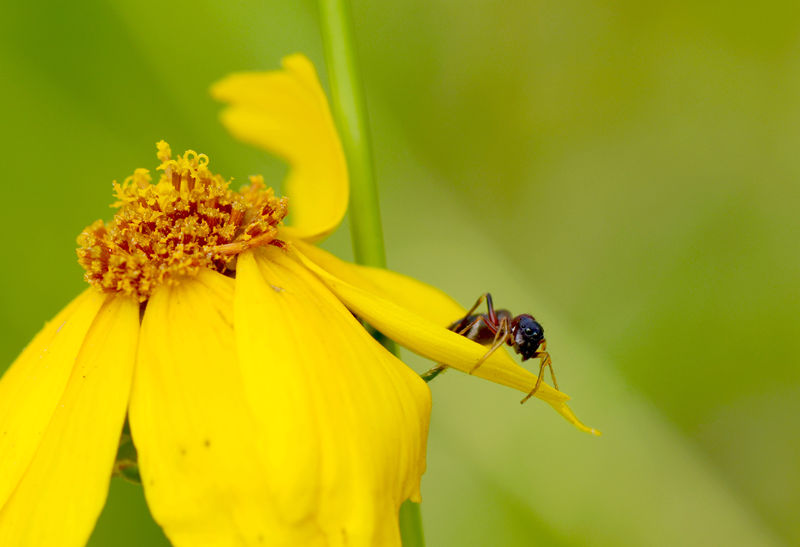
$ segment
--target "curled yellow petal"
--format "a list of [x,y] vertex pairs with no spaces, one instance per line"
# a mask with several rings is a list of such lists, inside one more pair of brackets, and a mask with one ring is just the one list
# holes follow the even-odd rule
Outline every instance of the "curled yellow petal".
[[[443,363],[467,373],[486,352],[486,348],[451,331],[441,324],[435,323],[380,293],[376,293],[346,282],[320,267],[296,249],[294,254],[327,285],[353,312],[362,317],[377,329],[407,348],[433,361]],[[516,364],[507,353],[498,351],[492,354],[473,374],[477,376],[528,393],[536,383],[536,375]],[[583,431],[595,434],[599,432],[581,423],[566,404],[570,397],[543,382],[534,396],[549,404],[568,421]],[[431,291],[432,298],[439,298]]]
[[283,58],[283,70],[232,74],[214,85],[211,90],[213,97],[230,105],[221,113],[222,123],[236,138],[271,152],[285,159],[290,165],[290,171],[283,193],[289,198],[290,226],[287,231],[296,237],[311,241],[323,238],[335,229],[343,217],[347,207],[349,191],[346,161],[327,101],[311,62],[300,53]]
[[[68,333],[68,324],[81,314],[66,318],[66,322],[47,347],[52,350],[49,364],[55,368],[64,367],[71,370],[63,392],[53,405],[50,398],[34,400],[45,407],[55,407],[26,469],[0,511],[0,545],[80,546],[85,544],[104,505],[128,399],[138,332],[139,306],[132,298],[102,297],[92,289],[93,296],[82,295],[79,313],[93,311],[98,298],[103,303],[81,341],[79,352],[75,355],[68,348],[54,343],[61,335],[77,339],[81,328]],[[10,461],[3,458],[3,477]],[[38,431],[29,429],[28,435],[35,436]]]
[[464,315],[466,310],[448,295],[439,289],[410,277],[386,269],[364,266],[346,262],[318,247],[298,241],[294,243],[305,256],[313,261],[320,267],[336,277],[352,285],[360,287],[389,300],[422,317],[441,326],[446,326]]
[[339,300],[312,273],[278,249],[261,249],[241,256],[237,269],[236,292],[236,326],[237,346],[249,400],[256,415],[269,435],[269,449],[263,455],[271,479],[270,492],[279,509],[284,528],[306,528],[310,534],[317,525],[319,540],[332,545],[399,545],[398,508],[405,499],[419,500],[419,482],[425,466],[425,449],[430,408],[430,391],[417,375],[372,339]]

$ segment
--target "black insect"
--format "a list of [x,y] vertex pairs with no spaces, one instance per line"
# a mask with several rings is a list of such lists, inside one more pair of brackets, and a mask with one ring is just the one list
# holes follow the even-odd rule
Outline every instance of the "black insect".
[[[448,329],[490,348],[472,368],[469,373],[473,374],[490,355],[505,344],[512,346],[517,353],[521,355],[523,361],[532,358],[540,358],[540,368],[535,386],[521,402],[525,402],[537,392],[543,380],[545,367],[549,367],[554,387],[559,388],[554,374],[550,356],[546,349],[546,343],[543,327],[529,314],[522,314],[515,316],[509,311],[504,309],[495,310],[490,292],[481,295],[463,318],[452,323]],[[430,381],[446,369],[446,365],[439,365],[422,375],[425,381]],[[474,313],[485,298],[487,305],[487,313],[478,315]]]

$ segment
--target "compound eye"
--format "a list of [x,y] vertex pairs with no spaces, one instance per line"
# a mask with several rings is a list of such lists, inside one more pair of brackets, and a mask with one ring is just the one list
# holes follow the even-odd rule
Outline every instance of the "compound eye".
[[533,330],[531,327],[525,327],[524,331],[527,336],[532,336],[534,331]]

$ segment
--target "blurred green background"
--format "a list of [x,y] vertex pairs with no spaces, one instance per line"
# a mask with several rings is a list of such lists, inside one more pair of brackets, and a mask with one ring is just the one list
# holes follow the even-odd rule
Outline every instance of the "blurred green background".
[[[600,439],[580,433],[539,401],[519,407],[519,393],[454,372],[435,380],[428,470],[423,483],[425,530],[429,545],[769,545],[800,544],[800,318],[798,233],[800,228],[800,8],[796,2],[632,2],[410,0],[398,3],[357,1],[354,14],[372,125],[390,267],[441,287],[466,306],[487,289],[501,306],[535,314],[544,324],[559,383],[581,419],[605,433]],[[84,286],[74,253],[76,234],[98,217],[110,218],[111,181],[156,164],[154,143],[164,137],[178,152],[190,147],[210,155],[213,169],[240,180],[257,171],[277,183],[286,167],[229,137],[215,119],[220,108],[207,95],[208,84],[234,70],[276,68],[282,55],[302,50],[323,69],[316,8],[313,2],[86,1],[5,2],[0,25],[0,52],[4,189],[0,362],[9,364],[36,331]],[[166,545],[137,488],[114,478],[109,502],[92,539],[93,546]],[[342,257],[352,256],[345,225],[325,245]],[[431,364],[408,354],[408,362],[421,372]]]

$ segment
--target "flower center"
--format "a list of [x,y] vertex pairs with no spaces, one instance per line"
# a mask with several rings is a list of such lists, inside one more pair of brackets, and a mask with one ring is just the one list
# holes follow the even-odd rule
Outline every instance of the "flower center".
[[284,242],[277,238],[278,225],[287,214],[287,198],[275,198],[272,188],[265,187],[262,176],[250,176],[250,184],[236,192],[229,189],[230,182],[208,170],[208,157],[190,150],[174,159],[168,144],[162,141],[157,144],[161,175],[158,182],[152,185],[148,169],[138,169],[121,184],[114,182],[114,194],[118,201],[111,206],[119,209],[109,224],[99,220],[84,230],[78,238],[78,261],[86,269],[85,280],[105,292],[119,292],[134,296],[144,302],[161,283],[177,283],[180,277],[195,275],[204,267],[223,273],[234,268],[236,255],[252,247],[266,245],[283,246]]

